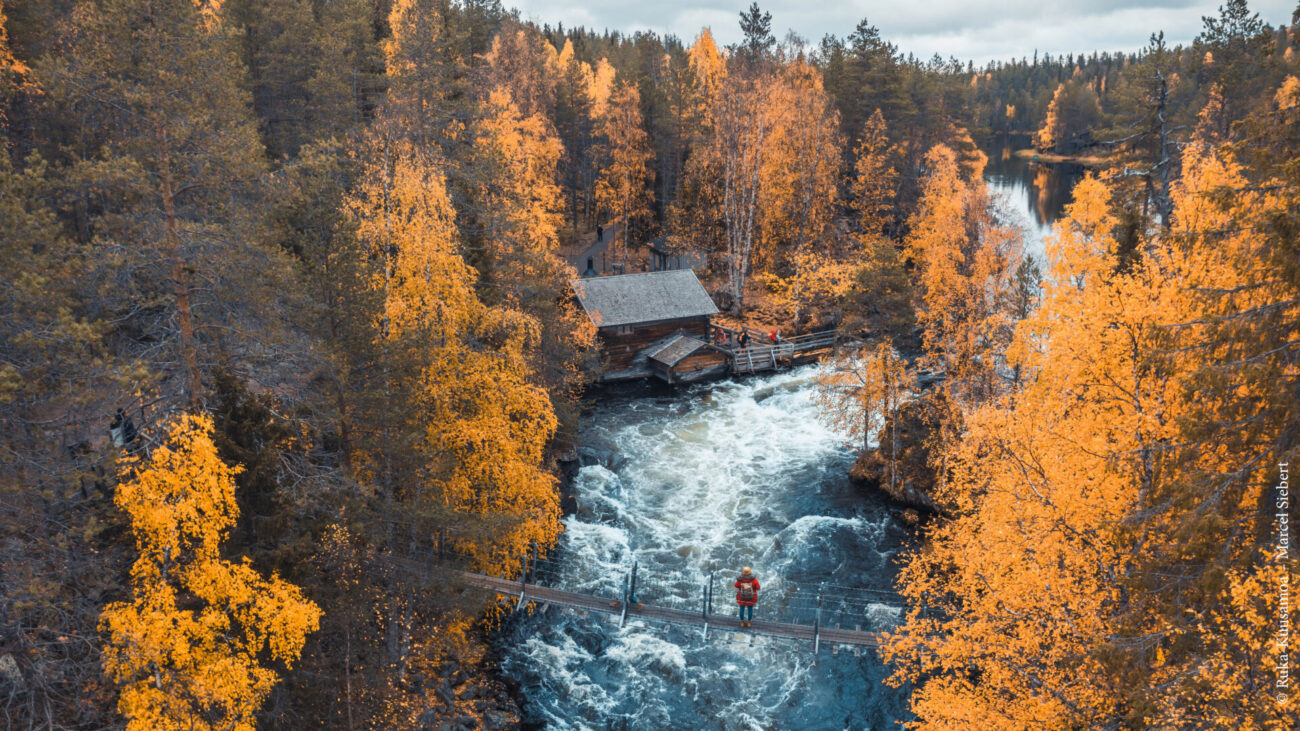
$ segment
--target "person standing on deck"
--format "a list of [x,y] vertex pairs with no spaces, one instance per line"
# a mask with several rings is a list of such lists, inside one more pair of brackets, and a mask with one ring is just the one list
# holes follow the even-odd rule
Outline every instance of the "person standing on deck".
[[753,611],[758,599],[758,592],[761,585],[753,574],[750,567],[746,566],[742,570],[741,575],[734,584],[737,591],[736,601],[739,606],[739,615],[742,627],[750,627],[752,623]]

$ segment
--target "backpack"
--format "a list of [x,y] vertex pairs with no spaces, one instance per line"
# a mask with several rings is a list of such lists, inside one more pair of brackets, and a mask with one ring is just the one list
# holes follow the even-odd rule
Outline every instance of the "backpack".
[[752,581],[745,580],[742,581],[739,593],[739,597],[741,601],[755,601],[756,595]]

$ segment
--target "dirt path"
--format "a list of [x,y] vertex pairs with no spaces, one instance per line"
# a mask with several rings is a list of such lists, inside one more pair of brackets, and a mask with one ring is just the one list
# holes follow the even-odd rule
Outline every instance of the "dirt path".
[[567,257],[569,262],[580,273],[586,270],[588,258],[591,258],[597,271],[604,271],[614,261],[604,261],[602,256],[615,240],[617,236],[621,235],[622,225],[613,224],[604,229],[602,240],[598,241],[594,230],[584,233],[577,242],[570,250],[578,249],[578,252]]

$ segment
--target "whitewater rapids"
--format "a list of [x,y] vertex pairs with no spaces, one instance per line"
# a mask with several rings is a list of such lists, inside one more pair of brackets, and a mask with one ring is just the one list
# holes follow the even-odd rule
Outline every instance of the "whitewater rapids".
[[[766,377],[707,385],[669,395],[606,399],[587,420],[581,437],[583,464],[573,486],[579,509],[570,517],[548,579],[567,588],[616,597],[634,560],[650,594],[679,595],[680,606],[699,606],[703,576],[717,572],[715,610],[735,613],[731,582],[741,565],[751,565],[764,586],[755,618],[764,619],[764,599],[805,587],[826,585],[890,590],[897,567],[894,560],[908,534],[897,518],[898,509],[850,484],[846,477],[851,458],[843,438],[818,421],[814,381],[816,365]],[[881,684],[887,672],[873,651],[832,653],[824,646],[816,663],[807,643],[713,632],[705,642],[698,629],[631,622],[620,628],[606,617],[555,609],[513,621],[499,639],[503,672],[521,685],[526,722],[535,729],[884,729],[908,718],[904,692]],[[881,601],[854,605],[864,628],[885,629],[898,619],[898,598],[880,594]]]

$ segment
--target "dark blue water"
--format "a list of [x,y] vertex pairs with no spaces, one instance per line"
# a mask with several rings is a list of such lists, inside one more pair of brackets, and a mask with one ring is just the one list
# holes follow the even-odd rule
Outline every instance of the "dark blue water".
[[[907,535],[893,507],[851,485],[845,477],[852,458],[840,438],[818,422],[811,367],[765,378],[701,388],[670,399],[632,399],[601,405],[585,426],[586,462],[574,484],[580,509],[568,519],[558,556],[543,565],[548,582],[615,598],[634,560],[642,582],[642,602],[699,608],[705,579],[712,572],[717,580],[717,608],[734,611],[730,582],[741,565],[751,565],[764,585],[757,617],[808,615],[817,591],[825,591],[828,614],[839,625],[881,629],[898,621],[900,601],[891,592],[897,554]],[[512,622],[500,639],[505,673],[519,682],[527,700],[524,720],[550,729],[884,729],[907,717],[905,692],[881,684],[887,672],[871,650],[831,652],[825,645],[815,659],[808,643],[715,632],[703,640],[700,629],[630,622],[622,628],[604,616],[555,609]]]
[[[1085,167],[1073,164],[1049,164],[1017,157],[1012,154],[1015,145],[1009,143],[984,149],[989,158],[983,175],[990,192],[999,202],[1008,222],[1018,226],[1025,231],[1025,251],[1044,261],[1044,242],[1051,232],[1052,225],[1064,215],[1064,210],[1071,200],[1073,186],[1084,177]],[[1020,142],[1027,144],[1027,139]]]

